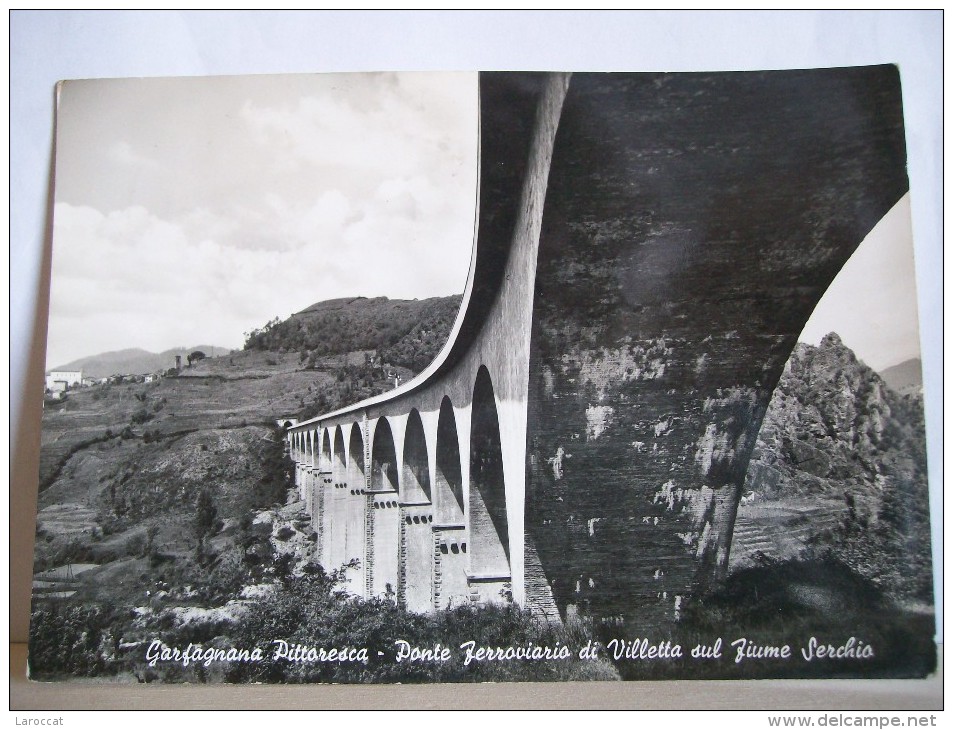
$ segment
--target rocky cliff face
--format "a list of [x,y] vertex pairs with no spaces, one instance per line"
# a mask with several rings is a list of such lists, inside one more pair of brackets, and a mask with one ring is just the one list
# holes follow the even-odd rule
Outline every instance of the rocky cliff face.
[[918,395],[899,395],[831,332],[817,348],[800,342],[790,357],[766,413],[746,477],[745,495],[738,519],[731,563],[736,566],[756,561],[762,556],[788,559],[806,551],[835,556],[897,596],[929,598],[931,581],[927,477],[922,398]]

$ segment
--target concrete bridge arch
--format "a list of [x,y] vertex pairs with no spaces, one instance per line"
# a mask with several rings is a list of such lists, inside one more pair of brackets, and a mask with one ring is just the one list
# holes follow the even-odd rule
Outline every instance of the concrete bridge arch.
[[480,182],[476,236],[463,303],[446,347],[419,377],[385,394],[292,426],[287,433],[299,483],[318,530],[322,564],[333,570],[350,557],[362,563],[349,589],[363,596],[388,596],[419,612],[463,602],[514,601],[555,620],[576,611],[658,627],[724,576],[743,477],[767,403],[803,325],[833,277],[863,238],[907,189],[897,70],[878,68],[733,74],[487,74],[480,78]]

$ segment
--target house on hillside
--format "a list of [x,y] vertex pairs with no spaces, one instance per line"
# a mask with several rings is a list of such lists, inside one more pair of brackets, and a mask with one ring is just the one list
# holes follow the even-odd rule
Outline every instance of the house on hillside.
[[82,386],[84,382],[82,371],[52,371],[46,375],[45,382],[45,391],[55,398],[60,398],[68,390],[75,387]]
[[[53,391],[62,391],[83,384],[83,374],[81,370],[79,371],[51,371],[46,376],[46,389]],[[56,386],[57,382],[63,386]]]

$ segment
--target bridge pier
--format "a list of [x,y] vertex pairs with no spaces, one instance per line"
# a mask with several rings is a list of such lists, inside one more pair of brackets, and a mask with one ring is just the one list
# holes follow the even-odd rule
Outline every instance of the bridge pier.
[[342,509],[345,517],[344,536],[344,563],[355,562],[355,566],[347,571],[346,580],[350,590],[360,595],[364,587],[364,576],[367,564],[365,549],[367,486],[365,475],[365,455],[364,440],[360,424],[351,424],[347,454],[347,465],[342,492]]

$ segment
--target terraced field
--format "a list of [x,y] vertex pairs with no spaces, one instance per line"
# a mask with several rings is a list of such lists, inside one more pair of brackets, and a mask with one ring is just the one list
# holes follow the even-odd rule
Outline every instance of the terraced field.
[[297,353],[238,352],[232,355],[207,359],[183,370],[179,377],[163,378],[155,382],[100,385],[71,391],[62,402],[48,402],[43,413],[40,465],[40,492],[47,490],[72,456],[104,439],[107,431],[117,437],[128,425],[138,437],[145,431],[167,435],[212,428],[226,428],[258,423],[270,423],[276,417],[297,412],[321,384],[334,380],[330,372],[302,369]]
[[735,525],[730,558],[730,567],[732,571],[762,563],[766,560],[778,561],[800,556],[812,536],[837,527],[844,515],[845,505],[840,501],[787,501],[773,500],[740,505]]

